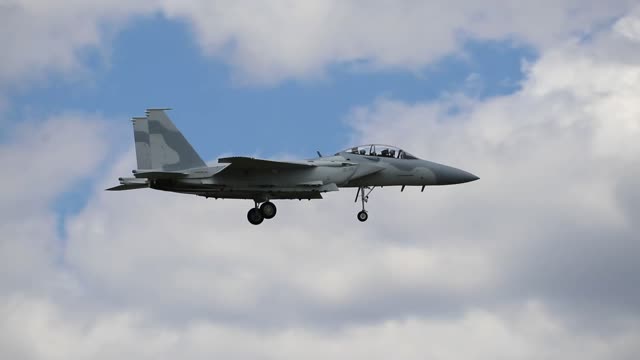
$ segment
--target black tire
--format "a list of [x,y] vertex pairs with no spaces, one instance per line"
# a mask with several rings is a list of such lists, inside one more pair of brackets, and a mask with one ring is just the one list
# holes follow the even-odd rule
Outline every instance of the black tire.
[[262,223],[264,219],[262,213],[259,209],[255,208],[251,208],[248,212],[247,217],[248,221],[252,224],[254,225],[258,225]]
[[276,205],[271,202],[264,202],[260,207],[260,211],[264,219],[271,219],[276,216],[277,210]]
[[357,217],[360,222],[364,222],[367,221],[368,217],[368,213],[366,211],[362,210],[357,215]]

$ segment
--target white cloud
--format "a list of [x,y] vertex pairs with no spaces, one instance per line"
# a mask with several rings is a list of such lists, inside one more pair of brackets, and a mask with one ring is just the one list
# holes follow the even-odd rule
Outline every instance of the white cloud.
[[[3,60],[0,64],[0,89],[23,84],[52,72],[62,72],[67,77],[76,77],[85,70],[86,55],[92,51],[108,54],[111,36],[138,19],[157,14],[186,23],[193,29],[197,40],[205,53],[230,63],[242,80],[257,83],[273,83],[287,79],[306,79],[321,76],[332,65],[345,64],[376,69],[396,69],[419,70],[446,55],[460,52],[466,39],[512,41],[543,50],[574,37],[589,34],[602,25],[627,12],[636,2],[627,0],[601,1],[566,0],[516,4],[511,1],[493,0],[482,2],[431,0],[320,1],[258,0],[241,2],[224,0],[212,1],[176,1],[172,0],[124,1],[85,1],[71,0],[52,2],[33,0],[10,0],[0,3],[0,21],[7,30],[0,33],[0,46],[3,50]],[[629,36],[635,36],[633,24],[620,24],[620,30]]]
[[5,173],[0,180],[0,187],[11,190],[3,192],[0,196],[3,205],[9,207],[15,214],[23,207],[30,210],[33,206],[29,206],[31,201],[41,205],[49,203],[53,197],[69,187],[70,183],[96,169],[101,158],[105,155],[108,136],[103,136],[107,129],[97,116],[84,114],[64,114],[52,117],[43,122],[24,122],[14,127],[8,137],[10,143],[3,144],[0,150],[0,161],[8,168],[15,171]]
[[351,326],[335,331],[320,331],[306,328],[288,329],[266,332],[227,326],[209,322],[194,322],[180,328],[150,326],[143,315],[130,312],[102,314],[89,318],[70,316],[58,307],[48,302],[26,298],[11,298],[0,303],[0,315],[7,321],[0,325],[2,347],[12,359],[108,359],[134,356],[139,359],[172,359],[176,357],[191,359],[218,357],[237,359],[263,358],[268,359],[327,359],[386,359],[390,358],[417,359],[431,358],[450,359],[538,359],[542,358],[619,359],[632,359],[636,354],[639,328],[631,328],[628,333],[616,333],[604,338],[587,334],[570,332],[537,303],[529,303],[512,310],[493,312],[473,309],[454,319],[428,319],[412,318]]
[[[434,160],[458,165],[479,175],[480,181],[453,191],[433,190],[428,200],[434,205],[418,215],[410,214],[390,219],[391,227],[409,216],[409,224],[416,233],[426,225],[418,219],[453,217],[443,226],[428,226],[430,236],[452,246],[478,244],[491,247],[496,267],[506,277],[500,288],[506,292],[514,291],[545,296],[550,303],[596,317],[607,315],[625,317],[628,311],[638,314],[640,294],[632,284],[639,271],[636,259],[639,248],[637,243],[638,191],[629,185],[637,176],[640,128],[640,109],[635,95],[640,91],[640,67],[627,61],[630,52],[640,53],[638,46],[606,31],[587,43],[565,45],[545,53],[529,70],[521,92],[480,102],[455,97],[434,103],[412,104],[383,99],[373,106],[354,110],[350,120],[360,132],[355,137],[362,141],[382,141],[407,145],[410,151]],[[628,47],[620,60],[602,50],[622,46],[621,41]]]
[[223,57],[233,65],[246,81],[273,82],[289,78],[305,78],[319,76],[332,64],[355,64],[377,69],[395,68],[417,70],[448,54],[460,52],[465,40],[510,40],[540,49],[545,49],[573,37],[588,34],[597,26],[607,22],[624,13],[634,3],[626,0],[606,3],[595,1],[551,1],[515,4],[510,1],[495,0],[478,3],[463,1],[339,1],[307,1],[274,0],[242,2],[226,1],[204,2],[164,1],[163,10],[171,17],[186,18],[194,28],[201,46],[210,54]]
[[130,16],[146,12],[149,4],[141,2],[115,1],[88,1],[68,0],[55,2],[35,0],[9,0],[0,2],[0,20],[4,29],[0,34],[0,45],[3,55],[0,64],[0,90],[9,86],[21,85],[35,79],[39,80],[50,71],[61,72],[67,76],[77,78],[77,72],[85,70],[88,51],[96,50],[100,51],[109,39],[112,32],[119,28]]
[[67,190],[93,174],[105,156],[109,136],[104,135],[106,127],[95,115],[65,114],[51,117],[42,122],[26,122],[13,128],[8,136],[8,142],[0,145],[0,161],[3,165],[3,173],[0,179],[0,213],[2,217],[0,228],[2,235],[0,239],[0,294],[10,291],[38,291],[64,285],[69,280],[55,269],[61,253],[58,240],[56,215],[49,209],[53,201]]

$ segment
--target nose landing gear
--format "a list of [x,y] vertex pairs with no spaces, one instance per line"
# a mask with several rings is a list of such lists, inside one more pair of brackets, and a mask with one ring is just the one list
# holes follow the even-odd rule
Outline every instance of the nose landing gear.
[[[362,204],[362,209],[359,213],[358,211],[357,217],[359,221],[364,222],[368,220],[368,213],[365,208],[365,203],[368,202],[369,195],[375,188],[375,186],[371,187],[365,186],[363,187],[359,187],[358,190],[355,200],[356,203],[360,197]],[[369,190],[367,191],[365,195],[365,190]]]
[[247,218],[250,223],[254,225],[258,225],[262,223],[266,219],[271,219],[276,216],[277,210],[276,205],[269,201],[262,203],[262,205],[258,206],[258,202],[254,200],[255,206],[249,210],[247,214]]

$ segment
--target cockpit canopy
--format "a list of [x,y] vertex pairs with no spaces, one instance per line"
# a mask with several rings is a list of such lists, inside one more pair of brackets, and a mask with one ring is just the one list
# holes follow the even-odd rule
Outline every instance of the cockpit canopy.
[[[346,149],[341,152],[350,154],[359,155],[373,156],[393,158],[402,159],[418,159],[418,158],[407,152],[399,148],[393,146],[378,144],[367,144]],[[339,155],[339,153],[335,155]]]

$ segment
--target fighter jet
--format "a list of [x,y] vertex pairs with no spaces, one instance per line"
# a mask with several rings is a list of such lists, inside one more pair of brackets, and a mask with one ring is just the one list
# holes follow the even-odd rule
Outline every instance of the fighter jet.
[[107,189],[111,191],[147,188],[217,199],[251,199],[255,205],[247,212],[247,220],[254,225],[261,224],[266,219],[273,219],[278,210],[272,200],[295,199],[322,199],[322,194],[345,188],[357,188],[355,202],[361,201],[362,209],[357,214],[357,219],[362,222],[367,221],[368,213],[365,206],[372,191],[377,187],[400,186],[402,191],[408,186],[420,186],[423,192],[426,186],[459,184],[479,180],[477,176],[456,168],[420,159],[399,147],[377,144],[355,146],[336,153],[332,156],[322,156],[319,152],[317,158],[295,161],[271,160],[240,156],[218,158],[218,163],[208,166],[201,158],[164,112],[171,109],[147,109],[145,117],[133,117],[133,122],[137,167],[132,177],[119,178],[120,185]]

